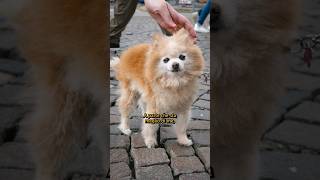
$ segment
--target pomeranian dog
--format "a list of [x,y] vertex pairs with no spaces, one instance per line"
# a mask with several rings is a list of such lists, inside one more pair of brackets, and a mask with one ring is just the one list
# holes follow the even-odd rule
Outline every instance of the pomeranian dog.
[[106,114],[108,102],[106,93],[107,85],[107,33],[107,1],[95,0],[8,0],[0,1],[1,10],[11,21],[17,33],[18,43],[22,56],[27,60],[31,67],[31,76],[34,87],[35,105],[30,120],[31,126],[28,139],[31,144],[36,167],[36,180],[62,180],[73,171],[73,161],[83,168],[85,167],[76,160],[81,154],[82,150],[86,148],[89,141],[95,140],[100,159],[90,164],[91,167],[95,163],[106,172],[108,167],[106,156],[107,136]]
[[213,131],[211,142],[212,165],[216,179],[221,180],[250,180],[257,179],[257,147],[268,122],[269,116],[274,106],[279,95],[281,95],[284,89],[283,84],[286,69],[286,59],[285,54],[287,51],[296,27],[299,12],[297,0],[260,0],[256,1],[240,0],[216,0],[212,10],[213,17],[211,21],[212,32],[211,37],[211,47],[214,51],[211,55],[212,59],[211,68],[211,77],[213,77],[213,84],[212,97],[214,101],[212,114],[213,120],[211,131]]
[[[130,135],[131,131],[129,125],[129,114],[138,103],[143,113],[152,114],[173,113],[177,115],[175,129],[178,143],[188,146],[192,145],[192,141],[187,136],[186,132],[192,104],[197,91],[197,87],[198,79],[202,72],[204,64],[203,56],[201,51],[193,42],[186,30],[182,29],[171,36],[154,35],[152,44],[140,44],[128,49],[119,58],[115,58],[111,63],[111,67],[115,70],[117,79],[119,80],[121,95],[118,101],[119,109],[121,116],[121,122],[118,127],[125,135]],[[148,148],[155,147],[157,144],[156,132],[159,125],[155,124],[149,124],[143,121],[142,126],[142,134],[145,143]]]

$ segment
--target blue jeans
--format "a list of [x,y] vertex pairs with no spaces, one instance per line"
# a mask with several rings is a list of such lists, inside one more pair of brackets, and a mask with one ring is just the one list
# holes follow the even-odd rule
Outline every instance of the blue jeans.
[[211,0],[207,0],[207,3],[199,10],[198,15],[199,15],[197,23],[201,25],[203,24],[211,9]]

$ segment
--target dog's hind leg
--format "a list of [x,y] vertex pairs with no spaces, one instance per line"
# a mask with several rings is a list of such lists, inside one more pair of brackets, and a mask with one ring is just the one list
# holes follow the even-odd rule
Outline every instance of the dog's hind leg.
[[63,85],[63,82],[58,81],[52,85],[39,85],[38,90],[36,108],[32,120],[33,120],[29,139],[32,145],[36,167],[36,180],[63,180],[68,174],[70,170],[71,164],[80,151],[87,143],[88,127],[89,121],[94,117],[96,106],[91,97],[80,92],[70,90]]
[[120,124],[118,127],[121,132],[127,135],[130,135],[131,133],[130,127],[129,124],[129,116],[132,111],[134,107],[136,107],[138,99],[138,93],[132,90],[131,90],[126,86],[124,86],[128,84],[121,83],[121,95],[118,101],[119,109],[121,115],[121,119]]

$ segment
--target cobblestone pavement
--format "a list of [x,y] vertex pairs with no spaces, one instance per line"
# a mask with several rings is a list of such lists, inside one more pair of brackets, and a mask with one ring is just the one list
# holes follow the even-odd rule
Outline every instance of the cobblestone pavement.
[[[190,179],[210,179],[210,146],[210,140],[209,136],[210,130],[210,120],[209,116],[210,104],[210,92],[209,79],[205,80],[205,75],[200,78],[201,85],[197,97],[192,107],[192,119],[189,126],[188,131],[189,136],[193,139],[195,145],[191,147],[186,147],[178,145],[176,141],[176,137],[171,127],[160,127],[158,132],[159,140],[159,146],[156,148],[147,149],[144,143],[139,130],[142,122],[141,113],[138,109],[134,112],[131,118],[131,128],[135,131],[130,137],[122,134],[117,128],[120,120],[120,116],[116,100],[119,96],[117,90],[119,89],[117,80],[115,80],[113,71],[110,71],[110,89],[111,97],[110,101],[111,105],[110,134],[111,148],[110,161],[111,165],[110,174],[110,179],[128,179],[132,178],[149,180],[154,179],[164,180],[177,179],[183,180]],[[130,46],[140,43],[147,42],[151,42],[152,34],[156,32],[161,32],[157,24],[144,12],[138,10],[122,35],[121,44],[121,49],[111,49],[111,56],[115,56],[115,51],[119,54]],[[204,74],[209,75],[209,60],[210,36],[208,32],[207,34],[199,34],[199,39],[198,43],[204,54],[206,62]]]

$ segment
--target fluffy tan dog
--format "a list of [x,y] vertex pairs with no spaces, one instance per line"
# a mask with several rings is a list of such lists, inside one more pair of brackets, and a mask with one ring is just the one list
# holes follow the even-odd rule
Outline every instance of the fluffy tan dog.
[[[123,53],[120,58],[113,61],[112,65],[116,72],[117,79],[120,81],[121,95],[118,102],[121,115],[121,121],[119,128],[123,133],[129,135],[131,132],[128,122],[129,114],[132,109],[136,107],[138,101],[143,113],[156,113],[160,114],[165,113],[173,113],[177,114],[177,118],[175,127],[178,141],[180,144],[190,146],[193,142],[187,137],[186,132],[188,121],[190,118],[190,109],[197,91],[197,82],[199,77],[202,72],[204,64],[202,53],[198,47],[194,45],[187,32],[182,29],[172,36],[168,37],[157,35],[155,36],[152,44],[143,44],[132,47]],[[146,146],[150,148],[157,145],[156,134],[159,125],[150,124],[143,122],[142,133]]]
[[[31,66],[32,76],[34,84],[35,99],[36,103],[31,119],[32,123],[29,140],[32,145],[36,166],[36,180],[62,180],[70,171],[71,163],[79,154],[81,148],[85,147],[89,136],[101,135],[97,131],[105,132],[107,128],[103,114],[106,110],[107,102],[107,82],[106,78],[107,70],[107,48],[106,44],[107,32],[107,6],[106,1],[96,0],[23,0],[19,1],[1,1],[2,9],[7,11],[14,23],[19,41],[19,46],[23,56],[27,59]],[[106,158],[102,156],[106,154],[105,144],[101,144],[101,167],[107,169]],[[89,126],[95,128],[95,133],[90,135]],[[96,139],[102,140],[106,143],[106,138],[100,137]]]
[[296,26],[298,8],[296,0],[259,0],[255,1],[243,0],[215,0],[219,7],[215,7],[215,18],[213,18],[211,27],[215,30],[212,34],[211,46],[213,49],[211,66],[213,71],[211,75],[214,79],[213,94],[213,135],[211,139],[213,161],[212,163],[216,179],[221,180],[250,180],[257,179],[256,173],[257,163],[257,146],[264,130],[268,119],[268,115],[271,111],[279,94],[282,94],[283,88],[283,84],[282,80],[286,70],[285,65],[286,60],[284,55]]

